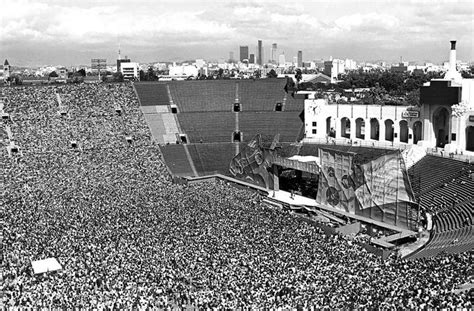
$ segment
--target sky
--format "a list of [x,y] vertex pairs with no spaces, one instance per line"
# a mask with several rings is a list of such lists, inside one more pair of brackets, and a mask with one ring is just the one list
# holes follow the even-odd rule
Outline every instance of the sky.
[[474,61],[474,1],[470,0],[399,0],[376,0],[368,1],[346,0],[295,0],[291,1],[243,0],[238,1],[162,0],[0,0],[0,59],[8,59],[11,65],[25,66],[48,65],[73,65],[90,64],[90,58],[106,58],[109,63],[114,63],[120,46],[121,54],[139,62],[180,61],[197,59],[218,60],[228,59],[231,50],[238,59],[240,45],[248,45],[251,53],[256,53],[257,40],[263,40],[265,60],[270,56],[271,43],[278,43],[278,53],[284,53],[287,60],[291,60],[302,49],[304,61],[319,59],[347,58],[363,61],[377,61],[398,62],[401,56],[404,61],[431,62],[438,63],[449,60],[449,40],[457,40],[457,58],[467,61]]

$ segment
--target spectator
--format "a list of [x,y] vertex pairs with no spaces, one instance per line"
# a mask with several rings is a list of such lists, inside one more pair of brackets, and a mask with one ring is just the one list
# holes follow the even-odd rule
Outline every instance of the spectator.
[[[190,306],[202,309],[218,309],[363,308],[473,308],[468,295],[454,293],[456,286],[472,278],[472,253],[448,255],[417,261],[405,261],[393,256],[384,261],[343,237],[330,237],[286,211],[267,208],[259,194],[233,187],[221,181],[188,185],[173,184],[161,157],[159,148],[152,140],[130,84],[113,84],[109,86],[99,85],[68,85],[56,87],[21,87],[4,89],[9,101],[4,109],[13,116],[12,133],[22,152],[10,159],[3,150],[1,155],[4,166],[5,194],[2,198],[2,279],[0,283],[3,305],[9,308],[29,308],[142,309],[147,308],[172,309]],[[41,276],[33,275],[31,260],[56,257],[63,266],[62,271]],[[59,104],[67,108],[67,116],[58,115]],[[76,140],[80,148],[71,150],[69,140]],[[127,144],[125,135],[133,135],[133,144]],[[120,117],[115,112],[116,104],[123,108]]]

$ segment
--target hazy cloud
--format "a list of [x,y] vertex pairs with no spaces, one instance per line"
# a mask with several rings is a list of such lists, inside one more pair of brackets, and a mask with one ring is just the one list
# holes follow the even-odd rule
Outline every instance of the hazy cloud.
[[[11,59],[13,63],[28,64],[32,62],[55,63],[59,60],[66,64],[83,63],[96,54],[101,54],[110,59],[114,59],[119,43],[126,54],[139,61],[169,60],[200,57],[226,59],[230,50],[238,58],[238,45],[249,45],[253,50],[258,39],[264,40],[264,45],[267,50],[273,42],[277,42],[285,54],[294,55],[299,48],[303,50],[305,59],[325,58],[332,56],[371,60],[377,58],[398,59],[398,55],[403,54],[405,59],[423,60],[428,58],[437,61],[446,59],[448,54],[448,40],[458,39],[458,57],[470,60],[474,59],[473,36],[473,6],[471,1],[352,1],[348,0],[322,1],[300,1],[284,2],[260,0],[222,1],[183,0],[169,1],[140,0],[136,1],[110,0],[96,0],[70,1],[62,0],[40,1],[16,0],[2,3],[0,14],[0,57]],[[38,55],[31,56],[36,48]]]

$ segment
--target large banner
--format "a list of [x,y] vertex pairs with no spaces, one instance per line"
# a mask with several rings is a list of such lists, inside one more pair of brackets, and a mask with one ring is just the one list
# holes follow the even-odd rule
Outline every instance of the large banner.
[[351,213],[355,213],[355,197],[351,179],[353,158],[352,154],[345,153],[332,150],[327,150],[319,149],[319,155],[321,163],[320,180],[316,201],[323,204],[328,204],[334,207]]
[[414,202],[413,194],[407,186],[408,177],[405,173],[403,158],[397,153],[384,155],[366,164],[362,165],[362,169],[364,173],[365,183],[356,190],[356,195],[361,205],[361,209],[371,208],[377,206],[379,207],[388,204],[400,202]]
[[229,171],[233,176],[251,183],[267,188],[273,188],[273,178],[269,171],[273,161],[273,150],[264,148],[262,148],[261,135],[258,134],[246,145],[243,148],[240,153],[231,160]]
[[365,164],[356,164],[352,154],[331,150],[320,149],[321,168],[320,177],[320,182],[316,199],[318,203],[332,206],[350,213],[359,215],[390,224],[409,229],[414,229],[416,224],[417,208],[402,156],[399,152],[384,155]]

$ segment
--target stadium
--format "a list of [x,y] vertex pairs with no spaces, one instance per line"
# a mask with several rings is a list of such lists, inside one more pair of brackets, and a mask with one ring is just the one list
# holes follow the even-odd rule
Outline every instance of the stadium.
[[[474,169],[469,152],[472,136],[467,128],[465,136],[446,125],[432,137],[415,141],[411,126],[404,142],[401,127],[395,126],[393,136],[381,131],[376,136],[393,138],[386,143],[373,138],[374,126],[350,132],[349,119],[355,124],[360,115],[350,104],[331,104],[329,100],[316,100],[310,92],[288,92],[288,79],[266,79],[249,80],[183,81],[1,87],[1,160],[3,169],[2,222],[2,302],[4,307],[73,308],[249,309],[338,308],[472,308]],[[430,86],[455,87],[458,95],[467,93],[468,83],[458,87],[449,74],[444,81],[432,81]],[[38,272],[34,262],[53,258],[57,265]],[[462,119],[452,113],[452,101],[435,103],[448,108],[450,118]],[[378,107],[381,116],[394,107]],[[341,114],[325,123],[333,110]],[[433,117],[418,116],[424,125]],[[451,91],[433,91],[440,96]],[[461,122],[471,122],[466,113]],[[373,122],[366,114],[365,125]],[[426,102],[420,110],[428,111]]]

